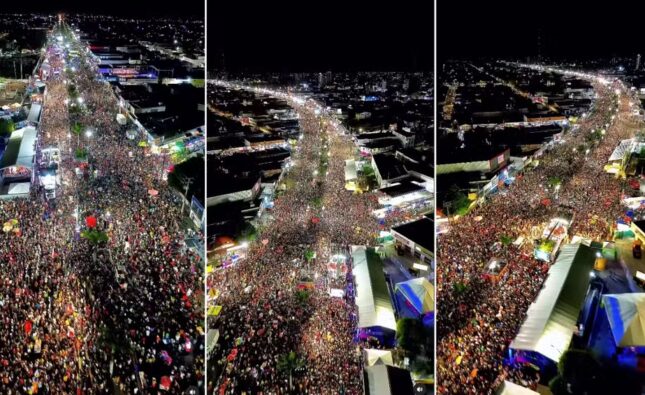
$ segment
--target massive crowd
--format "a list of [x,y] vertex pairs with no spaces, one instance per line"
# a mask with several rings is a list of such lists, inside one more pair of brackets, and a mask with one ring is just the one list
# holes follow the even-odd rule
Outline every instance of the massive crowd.
[[[217,270],[208,279],[208,287],[217,290],[218,296],[212,303],[223,306],[220,315],[208,325],[218,329],[220,337],[212,360],[216,367],[213,376],[209,375],[209,393],[228,394],[239,393],[358,394],[362,393],[362,366],[360,348],[354,342],[356,312],[351,292],[343,297],[331,297],[327,288],[346,290],[352,274],[329,273],[327,265],[333,255],[342,254],[347,258],[346,267],[351,268],[349,244],[374,245],[379,223],[371,213],[378,203],[374,194],[354,194],[344,189],[344,160],[353,156],[353,144],[326,115],[317,115],[314,103],[289,102],[299,113],[303,137],[292,154],[292,164],[283,183],[289,187],[276,199],[272,214],[273,219],[260,230],[257,242],[251,244],[247,258],[233,267]],[[303,366],[293,372],[293,377],[278,368],[281,357],[293,351],[303,362]],[[306,298],[298,290],[311,283]],[[316,258],[307,257],[308,251],[315,252]]]
[[[62,158],[58,168],[62,182],[53,201],[45,199],[42,189],[34,185],[28,199],[0,200],[3,222],[14,219],[13,229],[0,235],[0,392],[8,394],[37,393],[155,393],[164,388],[172,394],[204,386],[202,273],[197,255],[185,245],[178,198],[162,179],[162,164],[159,158],[126,137],[125,131],[116,121],[118,103],[110,86],[100,78],[95,62],[62,22],[57,25],[50,37],[45,54],[46,90],[36,155],[44,147],[55,146],[61,148]],[[96,229],[110,237],[105,244],[95,244],[80,236],[90,225],[89,217],[96,219]],[[82,111],[72,112],[68,84],[75,84],[80,95]],[[72,136],[71,124],[81,123],[91,133]],[[85,148],[89,153],[87,160],[76,157],[76,148]],[[64,36],[70,48],[55,39],[57,35]],[[69,65],[76,69],[69,73]]]
[[[534,386],[539,376],[522,374],[514,367],[504,367],[503,361],[508,347],[520,328],[529,305],[536,298],[550,265],[533,258],[533,243],[552,218],[564,214],[573,214],[573,222],[569,234],[593,240],[603,240],[609,236],[613,224],[621,215],[621,182],[605,173],[603,167],[620,140],[631,137],[639,125],[624,87],[618,81],[608,85],[593,82],[598,95],[592,113],[565,135],[562,142],[553,144],[540,159],[537,168],[520,173],[505,193],[495,195],[468,215],[450,223],[450,232],[439,236],[438,244],[437,291],[442,313],[438,326],[438,394],[492,394],[504,379],[518,379],[529,386]],[[493,257],[505,260],[509,263],[501,279],[493,283],[484,279],[484,265]],[[522,245],[499,246],[502,238],[518,239],[521,235],[527,241]]]

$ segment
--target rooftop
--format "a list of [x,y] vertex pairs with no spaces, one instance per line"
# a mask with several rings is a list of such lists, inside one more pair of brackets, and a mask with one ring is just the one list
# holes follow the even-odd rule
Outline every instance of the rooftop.
[[392,231],[397,233],[419,245],[429,251],[434,252],[434,221],[425,217],[415,221],[393,227]]

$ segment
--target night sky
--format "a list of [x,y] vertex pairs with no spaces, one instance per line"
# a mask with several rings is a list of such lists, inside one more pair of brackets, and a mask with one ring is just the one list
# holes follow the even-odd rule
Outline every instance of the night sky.
[[0,13],[27,13],[31,12],[42,13],[55,13],[60,12],[97,14],[123,16],[171,16],[204,17],[204,0],[192,0],[170,1],[160,0],[156,1],[124,0],[93,1],[85,0],[65,0],[61,1],[32,0],[28,1],[3,1]]
[[539,37],[541,57],[587,58],[600,56],[631,55],[638,52],[645,53],[645,29],[642,22],[645,15],[645,6],[637,2],[629,2],[625,0],[596,2],[588,1],[547,1],[529,2],[502,0],[477,1],[473,0],[439,1],[437,7],[437,19],[438,61],[457,58],[506,57],[537,57]]
[[394,8],[391,2],[386,3],[392,8],[383,7],[381,2],[347,0],[343,2],[325,1],[316,3],[302,2],[291,5],[275,2],[264,2],[260,5],[251,5],[242,1],[210,2],[208,8],[208,66],[210,70],[221,70],[223,62],[227,71],[272,71],[297,72],[301,71],[402,70],[424,71],[433,69],[433,39],[434,35],[432,2],[399,1]]

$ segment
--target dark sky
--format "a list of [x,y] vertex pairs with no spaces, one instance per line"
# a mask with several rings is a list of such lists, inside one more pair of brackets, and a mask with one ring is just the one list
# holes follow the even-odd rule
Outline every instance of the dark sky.
[[155,1],[143,0],[109,0],[105,1],[89,0],[65,0],[61,1],[45,0],[31,0],[27,1],[4,1],[0,9],[2,13],[24,12],[55,13],[60,11],[71,13],[86,13],[125,16],[204,16],[204,0],[189,0],[173,1],[159,0]]
[[629,55],[639,52],[645,53],[645,27],[642,23],[645,7],[638,1],[615,0],[598,2],[594,1],[564,0],[559,1],[545,0],[532,2],[501,0],[468,0],[439,1],[437,7],[438,61],[454,58],[537,56],[539,36],[542,57],[587,57]]
[[433,70],[433,15],[432,2],[408,1],[387,2],[388,7],[382,7],[383,2],[358,0],[307,2],[302,1],[292,5],[274,1],[262,2],[260,6],[239,1],[211,2],[208,7],[208,62],[210,70],[221,69],[223,53],[227,71],[309,71],[342,70]]

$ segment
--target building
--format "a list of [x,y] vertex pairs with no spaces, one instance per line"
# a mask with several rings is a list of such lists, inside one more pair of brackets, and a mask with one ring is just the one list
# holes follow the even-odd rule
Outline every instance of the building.
[[414,395],[413,384],[410,372],[404,369],[389,365],[383,364],[374,364],[376,365],[364,367],[364,383],[365,381],[364,392],[365,395]]
[[208,173],[209,183],[208,181],[207,201],[206,207],[214,206],[226,203],[252,201],[261,193],[261,182],[260,177],[251,177],[245,178],[222,175],[213,171]]
[[410,269],[417,272],[420,277],[428,277],[434,273],[434,221],[428,218],[424,217],[417,220],[393,227],[391,231],[396,243],[397,250],[413,259]]
[[406,178],[408,175],[407,171],[403,163],[397,159],[394,155],[380,153],[372,156],[372,164],[379,187],[383,188],[394,184]]

